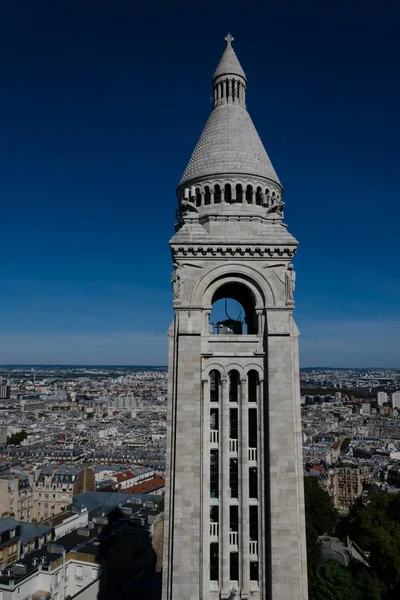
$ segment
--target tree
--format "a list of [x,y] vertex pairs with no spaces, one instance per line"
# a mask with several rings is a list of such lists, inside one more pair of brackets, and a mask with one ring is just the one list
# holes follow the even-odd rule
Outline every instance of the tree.
[[341,453],[344,453],[347,449],[351,441],[351,439],[347,437],[342,441],[340,448]]
[[22,441],[23,441],[28,437],[28,433],[24,430],[21,431],[16,433],[12,435],[7,437],[7,444],[16,445],[20,445]]
[[385,492],[381,492],[372,497],[371,501],[365,505],[359,500],[355,503],[350,512],[348,522],[348,533],[362,549],[370,552],[369,561],[371,567],[380,581],[383,599],[388,600],[399,596],[400,592],[400,494],[389,494]]
[[307,553],[309,600],[382,600],[378,578],[376,574],[362,564],[353,563],[347,568],[332,560],[324,561],[321,546],[318,540],[318,536],[331,532],[337,519],[337,515],[330,497],[319,485],[316,478],[309,476],[304,480]]
[[336,512],[329,494],[321,488],[316,478],[311,476],[304,477],[305,509],[306,521],[309,527],[313,528],[317,535],[329,534],[332,530],[336,520]]

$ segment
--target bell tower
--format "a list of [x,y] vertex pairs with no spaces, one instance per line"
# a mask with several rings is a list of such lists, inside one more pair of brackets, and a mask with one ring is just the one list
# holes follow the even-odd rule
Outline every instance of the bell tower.
[[[224,53],[213,76],[213,108],[178,187],[178,222],[170,245],[173,261],[174,318],[169,331],[169,386],[163,582],[163,600],[253,599],[258,600],[308,600],[307,585],[299,386],[298,331],[293,319],[295,276],[291,262],[298,244],[283,222],[282,186],[246,108],[247,78],[232,47],[233,37],[228,34]],[[213,315],[220,302],[240,307],[240,314]]]

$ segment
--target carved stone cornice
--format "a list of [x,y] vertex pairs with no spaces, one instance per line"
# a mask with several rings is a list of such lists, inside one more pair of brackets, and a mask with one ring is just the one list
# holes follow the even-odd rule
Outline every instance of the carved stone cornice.
[[284,257],[291,258],[294,256],[297,249],[296,247],[262,246],[258,245],[244,246],[217,246],[219,245],[205,246],[198,245],[188,246],[172,246],[171,249],[174,258],[177,258],[190,256],[194,257],[198,256],[203,257],[223,257],[227,256],[236,257],[242,256],[243,257],[253,256],[260,257]]

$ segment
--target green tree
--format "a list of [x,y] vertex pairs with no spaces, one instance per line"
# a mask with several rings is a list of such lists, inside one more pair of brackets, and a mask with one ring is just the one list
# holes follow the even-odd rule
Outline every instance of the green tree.
[[344,453],[347,449],[351,441],[351,439],[347,437],[342,441],[340,448],[341,453]]
[[313,529],[317,535],[329,534],[332,530],[336,521],[336,513],[331,499],[328,493],[322,489],[318,482],[316,477],[309,476],[304,478],[305,508],[305,512],[307,525]]
[[368,504],[364,505],[359,501],[353,506],[348,518],[348,533],[364,551],[370,551],[369,564],[381,583],[382,597],[386,600],[399,597],[400,593],[400,494],[389,494],[384,491],[375,495]]
[[16,433],[12,435],[7,437],[7,444],[16,445],[20,445],[22,441],[23,441],[28,437],[28,433],[24,430],[21,431]]
[[322,562],[316,575],[317,579],[317,594],[314,600],[361,600],[362,596],[353,578],[351,571],[337,562],[332,560],[325,561],[327,562]]

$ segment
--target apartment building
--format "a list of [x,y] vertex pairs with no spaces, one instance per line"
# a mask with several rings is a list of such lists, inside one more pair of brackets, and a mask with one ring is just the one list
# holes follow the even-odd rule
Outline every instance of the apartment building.
[[31,480],[27,474],[16,472],[5,472],[0,475],[0,517],[13,517],[22,521],[30,521],[33,516],[33,489],[31,484]]
[[72,503],[73,497],[76,494],[87,491],[95,491],[95,478],[92,469],[75,466],[69,466],[63,465],[59,467],[52,464],[42,468],[35,473],[35,480],[33,490],[33,518],[39,521],[52,517],[66,510],[68,505]]

